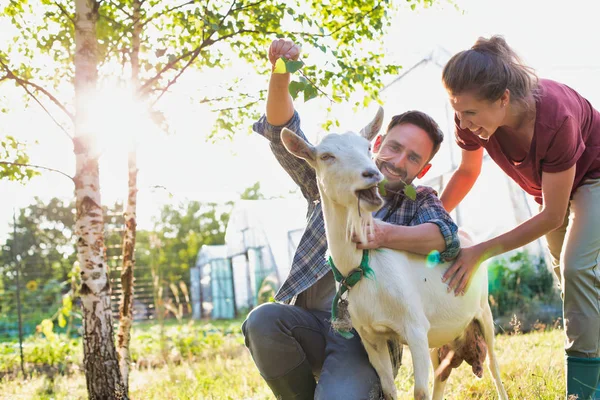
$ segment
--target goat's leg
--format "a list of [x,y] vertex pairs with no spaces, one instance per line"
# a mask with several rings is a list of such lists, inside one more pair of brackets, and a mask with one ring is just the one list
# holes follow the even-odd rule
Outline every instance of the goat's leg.
[[393,369],[387,342],[385,337],[368,337],[363,333],[361,336],[363,343],[371,364],[378,374],[385,400],[397,400],[397,390],[394,382]]
[[432,362],[434,374],[434,380],[432,400],[443,400],[443,395],[447,381],[447,380],[442,381],[441,376],[441,370],[439,370],[440,364],[440,359],[439,352],[437,348],[433,349],[430,349],[430,357]]
[[483,308],[482,319],[479,321],[483,331],[484,338],[486,342],[488,350],[488,368],[493,378],[498,394],[499,399],[504,400],[508,400],[508,396],[501,379],[499,368],[495,352],[494,343],[494,330],[492,313],[487,300]]
[[413,364],[415,386],[414,389],[414,398],[418,400],[429,400],[428,382],[430,366],[429,348],[428,343],[427,333],[425,330],[412,328],[406,333],[406,341],[411,353]]

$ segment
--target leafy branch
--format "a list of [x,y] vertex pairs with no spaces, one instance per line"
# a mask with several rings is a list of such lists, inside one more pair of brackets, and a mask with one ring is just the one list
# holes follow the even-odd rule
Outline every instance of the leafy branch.
[[0,65],[5,69],[6,75],[1,79],[10,79],[14,80],[25,90],[28,95],[34,99],[58,127],[71,139],[73,138],[58,121],[53,116],[48,110],[28,87],[29,86],[33,87],[37,91],[41,92],[45,95],[57,106],[73,121],[76,119],[74,117],[59,100],[42,87],[34,83],[19,77],[12,72],[8,66],[0,59]]
[[185,71],[197,58],[200,54],[203,48],[213,44],[218,41],[237,34],[227,35],[221,37],[215,40],[211,39],[215,32],[222,27],[225,20],[231,13],[236,3],[236,0],[234,0],[231,4],[228,10],[222,17],[216,29],[214,29],[202,43],[194,50],[190,52],[187,52],[174,59],[165,66],[161,71],[144,83],[140,90],[143,92],[147,92],[150,85],[160,79],[163,73],[173,68],[182,60],[191,55],[191,57],[188,62],[184,65],[175,77],[169,81],[167,85],[158,97],[153,101],[152,105],[155,105],[168,89],[168,88],[174,84],[177,80]]
[[[404,184],[403,193],[410,199],[414,201],[416,198],[416,188],[411,184],[406,183],[404,180],[400,179],[400,182]],[[391,190],[384,185],[389,181],[384,178],[378,185],[378,189],[381,196],[386,196],[388,191],[394,193],[400,193]]]
[[5,161],[0,161],[0,164],[5,165],[9,165],[22,167],[31,168],[36,168],[45,170],[58,173],[68,178],[72,181],[74,181],[73,177],[59,170],[58,170],[51,168],[37,165],[20,163]]
[[294,81],[290,82],[289,91],[294,100],[302,90],[304,94],[304,101],[306,102],[317,96],[317,92],[319,92],[325,96],[329,101],[333,103],[333,100],[321,89],[301,70],[305,63],[301,60],[289,60],[284,57],[280,57],[276,62],[273,73],[293,73],[298,72],[302,77],[300,81]]

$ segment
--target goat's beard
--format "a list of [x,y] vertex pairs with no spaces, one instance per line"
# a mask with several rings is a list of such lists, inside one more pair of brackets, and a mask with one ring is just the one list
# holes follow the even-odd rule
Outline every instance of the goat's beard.
[[347,223],[348,241],[352,240],[353,235],[356,235],[361,243],[368,243],[367,234],[369,233],[374,234],[373,219],[372,214],[364,211],[360,209],[360,198],[356,201],[358,202],[356,210],[349,210],[347,217]]

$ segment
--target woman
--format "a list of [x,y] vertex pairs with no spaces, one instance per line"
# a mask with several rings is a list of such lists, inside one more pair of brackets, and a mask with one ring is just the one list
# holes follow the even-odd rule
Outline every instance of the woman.
[[537,78],[532,69],[524,65],[502,37],[496,36],[489,39],[480,38],[471,49],[459,53],[452,57],[443,70],[443,81],[455,111],[456,141],[462,149],[462,161],[440,198],[448,211],[454,209],[474,185],[481,169],[484,148],[499,167],[540,204],[540,212],[511,231],[463,250],[454,265],[446,272],[444,279],[457,295],[463,293],[473,272],[483,260],[523,246],[542,236],[546,236],[555,271],[560,280],[564,306],[567,365],[567,395],[577,394],[580,399],[600,398],[599,377],[600,371],[600,114],[586,99],[564,84]]

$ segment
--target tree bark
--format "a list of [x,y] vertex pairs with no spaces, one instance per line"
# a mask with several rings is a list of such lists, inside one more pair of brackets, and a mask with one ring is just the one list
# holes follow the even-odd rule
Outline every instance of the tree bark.
[[74,150],[76,160],[75,186],[76,210],[75,232],[77,236],[77,256],[80,264],[82,284],[80,290],[83,312],[84,338],[84,367],[89,398],[93,400],[118,399],[127,399],[127,395],[124,391],[115,348],[110,296],[110,287],[104,242],[104,229],[99,180],[98,155],[94,143],[94,126],[90,118],[94,112],[89,101],[95,94],[98,72],[96,22],[98,18],[98,2],[94,0],[75,0],[76,11],[75,22],[75,99],[76,106]]
[[126,391],[128,391],[128,381],[130,361],[130,353],[129,349],[131,324],[133,319],[132,314],[132,308],[134,296],[134,277],[135,255],[136,229],[137,166],[135,150],[132,150],[129,155],[128,163],[129,169],[129,179],[128,183],[129,189],[127,206],[125,214],[125,230],[123,240],[123,265],[121,275],[122,294],[120,306],[120,319],[117,339],[120,369]]
[[[129,370],[131,361],[129,348],[131,327],[133,319],[134,279],[136,232],[137,184],[137,167],[135,143],[132,143],[128,158],[128,195],[127,206],[124,217],[125,221],[125,230],[123,238],[122,255],[122,267],[121,276],[122,294],[120,306],[120,318],[117,340],[120,370],[125,388],[125,392],[128,393],[128,387]],[[133,9],[132,16],[133,25],[132,42],[132,48],[130,53],[131,65],[131,84],[136,98],[139,87],[139,62],[140,40],[142,27],[141,22],[141,0],[133,0],[132,5]]]

